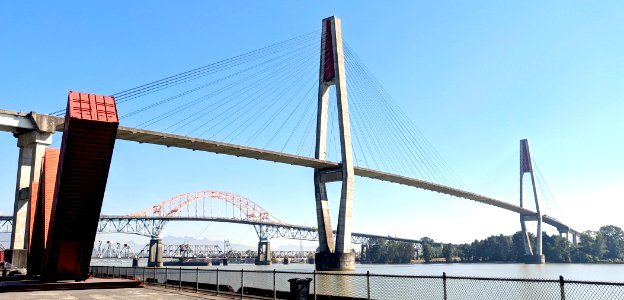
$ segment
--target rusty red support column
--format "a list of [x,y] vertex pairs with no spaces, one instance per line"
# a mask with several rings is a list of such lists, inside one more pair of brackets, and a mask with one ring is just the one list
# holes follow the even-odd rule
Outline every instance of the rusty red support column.
[[28,251],[28,258],[27,262],[28,268],[28,274],[40,274],[42,266],[45,247],[50,225],[50,218],[53,202],[56,183],[58,164],[60,153],[60,149],[47,148],[42,160],[41,173],[38,186],[38,194],[36,198],[34,211],[31,215],[33,223]]
[[44,258],[42,277],[51,280],[69,279],[82,280],[87,278],[90,261],[107,180],[119,123],[115,100],[111,97],[70,91],[68,101],[53,205],[51,215],[51,223]]

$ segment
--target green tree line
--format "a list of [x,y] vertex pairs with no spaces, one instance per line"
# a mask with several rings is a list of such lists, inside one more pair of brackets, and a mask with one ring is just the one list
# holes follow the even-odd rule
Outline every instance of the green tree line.
[[414,244],[410,243],[405,243],[394,241],[389,241],[385,239],[378,239],[371,245],[369,247],[361,261],[370,263],[389,264],[403,264],[410,263],[414,256],[416,250]]
[[[558,235],[548,235],[544,233],[542,237],[542,249],[547,262],[570,263],[585,263],[609,261],[620,261],[624,259],[624,231],[616,226],[609,225],[601,227],[598,231],[586,231],[580,234],[577,245]],[[524,244],[521,231],[509,236],[505,235],[491,236],[482,240],[476,240],[469,244],[454,245],[448,244],[443,245],[442,249],[433,246],[433,241],[428,238],[423,238],[422,257],[427,262],[435,258],[445,258],[448,263],[456,258],[469,262],[523,262],[525,257]],[[535,236],[530,233],[531,244],[535,247]]]

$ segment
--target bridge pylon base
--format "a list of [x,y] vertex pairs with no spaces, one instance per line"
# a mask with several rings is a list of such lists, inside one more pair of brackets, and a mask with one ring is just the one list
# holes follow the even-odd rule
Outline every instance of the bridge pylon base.
[[355,253],[351,252],[352,253],[315,253],[315,265],[317,271],[350,271],[355,270]]
[[27,266],[28,250],[26,249],[5,249],[4,252],[6,262],[7,262],[11,263],[14,267],[21,268],[26,268]]
[[272,261],[266,261],[266,260],[264,261],[256,259],[255,261],[255,265],[272,265]]
[[163,251],[162,240],[158,238],[153,238],[150,240],[149,251],[149,256],[147,264],[148,267],[163,267],[164,263],[163,262]]
[[525,258],[525,263],[528,264],[545,264],[545,256],[543,255],[526,255]]
[[255,265],[271,265],[272,263],[272,257],[270,243],[267,239],[262,239],[258,244],[258,257],[256,257],[255,261]]

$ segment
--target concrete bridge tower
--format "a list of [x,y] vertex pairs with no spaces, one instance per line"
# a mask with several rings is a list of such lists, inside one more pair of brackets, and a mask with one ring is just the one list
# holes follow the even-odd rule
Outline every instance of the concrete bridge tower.
[[30,239],[32,225],[34,220],[31,212],[33,205],[30,200],[37,192],[34,186],[38,184],[41,168],[41,162],[46,149],[52,142],[52,136],[55,131],[56,123],[56,119],[51,117],[32,112],[26,116],[32,123],[34,128],[30,130],[15,130],[14,135],[17,139],[17,145],[19,148],[19,155],[17,172],[16,189],[13,216],[13,222],[11,235],[10,248],[5,251],[6,260],[15,266],[23,268],[27,267],[27,256]]
[[[322,20],[322,31],[320,61],[318,103],[315,158],[323,160],[327,159],[327,130],[329,91],[331,86],[335,86],[338,114],[341,155],[342,162],[338,168],[327,169],[315,168],[314,177],[319,243],[319,250],[315,258],[317,270],[355,270],[355,255],[351,250],[351,224],[354,178],[354,170],[352,158],[352,153],[346,84],[343,47],[340,18],[333,16]],[[335,242],[331,223],[326,186],[326,182],[342,181],[338,223]]]
[[[524,139],[520,141],[520,207],[524,207],[524,175],[529,172],[532,188],[536,211],[536,215],[530,216],[524,215],[520,215],[520,222],[525,248],[525,255],[526,263],[539,264],[545,263],[545,258],[542,252],[542,216],[540,210],[536,188],[535,179],[528,139]],[[534,220],[537,221],[536,243],[535,252],[533,249],[530,237],[526,228],[526,221],[530,220]]]

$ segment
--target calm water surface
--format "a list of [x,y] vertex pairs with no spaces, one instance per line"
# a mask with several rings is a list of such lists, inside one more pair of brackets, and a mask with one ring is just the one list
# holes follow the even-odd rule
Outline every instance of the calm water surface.
[[[557,279],[561,275],[568,280],[608,281],[613,282],[624,282],[624,265],[592,264],[549,264],[541,265],[484,263],[476,264],[425,264],[403,265],[379,265],[357,264],[355,273],[364,273],[368,271],[373,274],[421,275],[433,275],[440,276],[444,272],[449,276],[497,277],[516,278],[532,278]],[[242,269],[249,270],[279,270],[312,272],[315,265],[307,264],[287,264],[276,263],[270,266],[258,266],[251,264],[232,264],[225,266],[202,267],[202,269],[229,269],[238,270]],[[109,259],[92,259],[92,265],[131,266],[131,260]],[[146,260],[140,260],[140,266],[146,266]]]

